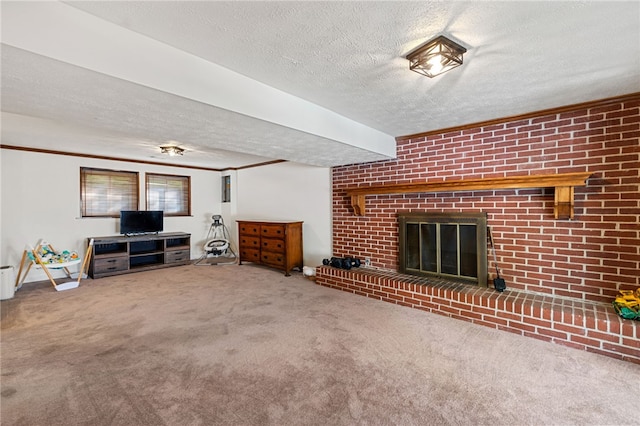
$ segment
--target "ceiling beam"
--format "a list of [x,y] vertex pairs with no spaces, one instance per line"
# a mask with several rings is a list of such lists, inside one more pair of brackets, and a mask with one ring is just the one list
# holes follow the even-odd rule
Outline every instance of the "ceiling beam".
[[258,120],[265,121],[380,154],[395,159],[396,151],[395,138],[307,101],[274,88],[191,54],[122,27],[60,2],[7,2],[2,5],[3,20],[2,43],[80,67],[241,114]]

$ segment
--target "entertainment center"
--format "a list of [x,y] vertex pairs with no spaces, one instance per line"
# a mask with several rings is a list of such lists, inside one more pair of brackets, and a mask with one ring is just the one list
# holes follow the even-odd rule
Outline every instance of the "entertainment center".
[[190,264],[190,234],[181,232],[173,232],[130,236],[124,236],[88,237],[94,239],[94,247],[91,255],[89,269],[89,276],[94,279],[109,276],[161,268]]

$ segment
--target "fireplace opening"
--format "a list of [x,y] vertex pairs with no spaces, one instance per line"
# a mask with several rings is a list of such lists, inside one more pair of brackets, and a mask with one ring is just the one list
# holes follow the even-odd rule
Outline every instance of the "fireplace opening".
[[413,275],[447,277],[463,279],[481,286],[487,287],[487,220],[486,213],[424,213],[399,213],[399,272]]

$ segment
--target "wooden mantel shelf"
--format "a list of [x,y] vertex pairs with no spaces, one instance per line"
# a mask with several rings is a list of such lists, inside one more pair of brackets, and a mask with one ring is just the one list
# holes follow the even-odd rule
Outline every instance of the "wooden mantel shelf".
[[411,193],[457,191],[486,190],[555,187],[554,213],[555,219],[572,219],[574,215],[574,186],[586,186],[586,181],[592,173],[586,172],[579,173],[572,173],[491,178],[473,179],[466,179],[446,181],[363,186],[346,189],[347,195],[351,197],[351,204],[356,215],[362,216],[366,214],[365,195]]

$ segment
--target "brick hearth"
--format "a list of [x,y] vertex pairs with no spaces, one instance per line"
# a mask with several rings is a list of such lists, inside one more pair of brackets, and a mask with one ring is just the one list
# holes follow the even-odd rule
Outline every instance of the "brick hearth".
[[320,285],[345,291],[383,301],[426,311],[534,338],[600,354],[640,364],[640,321],[621,319],[610,304],[599,302],[592,302],[532,293],[508,288],[505,292],[500,293],[491,288],[485,288],[455,281],[412,276],[368,268],[353,269],[349,271],[321,265],[317,270],[315,282]]

